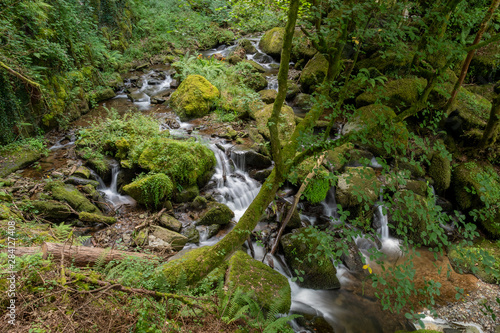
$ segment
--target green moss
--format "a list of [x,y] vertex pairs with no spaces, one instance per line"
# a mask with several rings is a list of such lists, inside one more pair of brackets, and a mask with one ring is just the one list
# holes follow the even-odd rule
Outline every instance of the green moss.
[[458,112],[461,118],[465,121],[464,128],[466,130],[473,128],[484,128],[489,118],[491,107],[491,103],[485,98],[479,95],[473,93],[461,87],[457,95],[453,110]]
[[312,58],[317,52],[312,43],[301,31],[295,31],[293,41],[292,48],[291,57],[293,61],[305,60],[306,61]]
[[316,87],[323,82],[327,74],[328,68],[328,62],[326,59],[321,53],[317,53],[312,59],[308,61],[302,72],[299,82],[304,92],[309,93],[313,91],[315,87]]
[[246,39],[243,39],[239,41],[239,46],[240,46],[244,49],[246,53],[252,54],[257,52],[257,49],[252,44],[250,40]]
[[163,138],[150,140],[144,144],[144,148],[138,159],[139,165],[143,168],[154,172],[163,173],[169,176],[176,184],[189,185],[197,185],[202,188],[209,180],[212,176],[216,161],[214,153],[208,148],[200,143],[179,141]]
[[242,251],[238,251],[229,259],[229,266],[226,275],[226,285],[229,287],[228,292],[232,293],[235,289],[239,288],[245,293],[250,294],[265,311],[270,310],[272,304],[277,298],[282,297],[280,306],[277,310],[281,313],[288,313],[291,305],[291,290],[287,279],[282,275],[268,266],[259,261],[253,259],[247,254]]
[[204,209],[207,205],[207,199],[201,196],[197,196],[193,201],[192,206],[193,208],[198,209]]
[[[282,106],[280,118],[281,116],[281,123],[278,127],[279,131],[279,135],[282,143],[284,145],[295,129],[296,126],[294,113],[292,108],[286,105]],[[259,110],[254,114],[254,118],[256,119],[258,132],[267,138],[270,138],[270,134],[269,129],[267,125],[268,120],[272,113],[273,106],[274,105],[270,104]]]
[[201,217],[196,224],[199,225],[210,225],[215,224],[224,225],[229,223],[234,216],[234,214],[229,207],[221,203],[214,202],[209,204],[207,209],[205,213]]
[[[304,191],[304,195],[309,202],[314,204],[323,201],[331,187],[331,179],[329,178],[329,174],[326,168],[321,164],[316,171],[316,173],[314,177],[308,181],[308,185]],[[298,183],[302,184],[306,179],[307,175],[315,168],[317,158],[311,157],[302,162],[296,169],[297,175]],[[294,183],[293,179],[289,179]]]
[[83,166],[81,166],[77,168],[77,169],[73,174],[74,176],[86,179],[89,179],[91,174],[89,169]]
[[80,212],[78,219],[85,222],[96,223],[112,224],[116,223],[117,219],[113,217],[104,216],[102,215],[85,212]]
[[383,73],[396,72],[402,69],[406,69],[410,64],[413,58],[413,53],[409,52],[404,52],[396,51],[398,52],[389,51],[384,53],[384,55],[380,55],[379,53],[375,53],[372,57],[358,61],[356,65],[356,69],[367,68],[376,68],[379,72]]
[[187,202],[191,201],[199,195],[199,189],[197,185],[193,185],[183,189],[179,193],[175,193],[174,198],[174,202],[180,203]]
[[263,102],[267,104],[272,104],[276,98],[277,96],[277,91],[272,89],[265,89],[267,90],[263,90],[259,91],[259,94]]
[[178,233],[159,226],[152,226],[149,231],[149,235],[152,235],[162,240],[170,245],[174,251],[180,251],[188,241],[188,238]]
[[14,218],[15,216],[7,206],[1,203],[0,204],[0,220],[8,220]]
[[40,201],[42,200],[31,201],[31,203],[36,210],[44,217],[50,219],[54,218],[55,219],[64,219],[70,216],[72,212],[71,211],[68,206],[60,202],[52,200]]
[[377,178],[373,169],[366,167],[347,167],[345,172],[338,176],[336,191],[336,200],[343,208],[349,210],[353,216],[357,216],[364,211],[368,211],[378,199],[381,185]]
[[160,218],[159,223],[164,227],[170,230],[177,232],[179,232],[182,227],[182,223],[180,222],[174,217],[167,214],[162,214]]
[[254,75],[249,75],[243,78],[243,82],[246,86],[255,91],[259,91],[264,89],[268,87],[268,83],[264,75],[260,74],[252,74]]
[[22,169],[30,165],[40,159],[42,155],[42,151],[38,149],[34,149],[28,145],[21,146],[11,145],[12,149],[9,149],[9,146],[4,146],[0,152],[0,177],[4,177],[20,169]]
[[427,84],[427,80],[422,78],[405,78],[401,79],[395,80],[386,83],[385,85],[379,87],[373,91],[366,91],[356,98],[356,105],[358,108],[369,105],[374,104],[379,100],[381,104],[391,107],[398,113],[408,108],[412,105],[417,102],[420,94],[424,89]]
[[180,85],[178,89],[172,94],[170,100],[171,104],[183,120],[202,117],[206,115],[212,108],[215,101],[220,95],[219,90],[206,79],[199,75],[189,75]]
[[426,197],[427,197],[428,190],[429,188],[426,182],[422,181],[414,180],[408,180],[405,185],[405,189],[409,190],[421,196]]
[[430,163],[429,170],[429,176],[433,177],[434,183],[434,187],[439,193],[443,193],[447,189],[450,187],[451,179],[451,162],[449,158],[437,152],[435,152],[432,156]]
[[65,184],[60,181],[54,181],[46,184],[45,189],[51,191],[52,195],[56,200],[63,201],[67,202],[70,206],[78,212],[100,213],[99,209],[88,200],[77,188],[72,185]]
[[486,240],[482,240],[471,246],[458,246],[450,251],[449,250],[448,257],[454,270],[460,273],[471,273],[480,279],[487,283],[494,284],[500,284],[500,241],[494,242]]
[[352,143],[347,143],[343,145],[338,147],[337,147],[332,150],[328,150],[325,156],[323,163],[330,171],[336,171],[341,169],[347,161],[348,161],[346,157],[346,153],[355,148]]
[[158,207],[164,198],[169,199],[173,192],[173,184],[170,178],[166,175],[162,173],[157,173],[159,174],[147,175],[138,179],[129,184],[124,186],[123,190],[138,202],[148,206]]
[[320,250],[320,243],[316,237],[312,236],[309,228],[301,228],[295,230],[293,234],[287,234],[282,237],[281,242],[286,262],[295,273],[300,272],[298,276],[303,278],[303,282],[299,278],[297,282],[301,287],[315,289],[333,289],[340,288],[340,283],[336,276],[336,270],[330,258]]
[[281,27],[276,27],[266,32],[261,39],[259,43],[259,46],[263,52],[275,57],[280,57],[284,39],[285,32],[285,28]]

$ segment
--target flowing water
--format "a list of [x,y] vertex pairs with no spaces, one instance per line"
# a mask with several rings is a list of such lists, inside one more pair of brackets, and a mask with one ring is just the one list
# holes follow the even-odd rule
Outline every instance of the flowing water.
[[118,192],[118,188],[117,184],[118,182],[118,178],[121,172],[120,166],[118,162],[114,161],[112,164],[111,175],[111,182],[109,186],[106,186],[101,177],[94,173],[93,174],[96,179],[99,183],[98,191],[102,193],[106,201],[115,209],[121,206],[126,205],[134,206],[137,203],[134,199],[127,195],[123,195]]

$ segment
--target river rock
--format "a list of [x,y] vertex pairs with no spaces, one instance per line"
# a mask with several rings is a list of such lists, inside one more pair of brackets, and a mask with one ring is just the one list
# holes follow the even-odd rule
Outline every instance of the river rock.
[[99,214],[95,214],[86,212],[80,212],[78,218],[79,220],[84,222],[95,223],[100,223],[107,224],[107,225],[116,223],[116,218],[112,217],[104,216]]
[[[237,288],[251,296],[259,305],[264,311],[268,311],[272,308],[277,307],[278,313],[288,313],[291,305],[291,290],[287,278],[268,266],[259,261],[253,259],[247,254],[242,251],[238,251],[230,258],[226,276],[225,285],[227,286],[229,294],[234,293]],[[276,301],[281,302],[276,306],[273,306]]]
[[214,224],[225,225],[229,223],[234,216],[234,214],[232,210],[224,204],[215,202],[211,202],[213,203],[208,204],[207,210],[202,214],[200,218],[195,225],[210,225]]
[[191,204],[191,207],[198,210],[206,208],[207,204],[207,199],[203,197],[198,195],[193,201]]
[[3,152],[0,156],[0,178],[4,177],[20,169],[22,169],[30,165],[40,159],[42,155],[41,152],[28,146],[24,146],[10,152]]
[[262,51],[274,57],[279,58],[281,55],[283,44],[285,32],[285,28],[281,27],[276,27],[266,32],[261,39],[259,43],[259,46]]
[[316,237],[312,236],[309,229],[305,228],[295,229],[293,233],[287,234],[282,237],[280,242],[282,246],[286,262],[297,277],[297,284],[304,288],[317,289],[336,289],[340,288],[340,283],[336,276],[336,270],[331,259],[321,252],[318,248],[320,244]]
[[60,202],[52,200],[36,200],[31,202],[34,209],[38,211],[44,218],[51,219],[65,219],[69,217],[72,212],[68,206]]
[[111,88],[106,88],[106,89],[94,91],[93,94],[94,100],[96,103],[110,99],[115,97],[116,95],[113,89]]
[[272,161],[268,157],[258,153],[251,149],[240,151],[234,151],[233,154],[240,156],[236,159],[241,161],[237,164],[242,164],[245,169],[250,168],[260,169],[264,169],[272,166]]
[[182,120],[188,120],[194,118],[199,118],[205,116],[213,108],[215,100],[220,96],[219,90],[205,78],[199,75],[189,75],[180,85],[178,89],[172,94],[170,100],[171,104]]
[[91,174],[90,170],[84,166],[79,166],[73,174],[73,176],[85,179],[89,179]]
[[256,47],[252,44],[250,40],[246,39],[241,39],[238,44],[244,49],[247,54],[253,54],[257,52],[257,51]]
[[[180,234],[158,226],[152,226],[148,237],[154,236],[156,238],[161,240],[172,247],[172,249],[176,251],[180,251],[188,241],[188,238]],[[166,246],[155,240],[150,238],[149,243],[150,246]]]
[[328,62],[324,56],[320,53],[317,53],[312,59],[308,61],[302,72],[299,82],[303,91],[307,93],[312,93],[317,86],[322,83],[327,74],[328,66]]
[[263,102],[267,104],[273,104],[277,96],[277,91],[273,89],[266,89],[264,90],[259,91],[259,94]]
[[188,243],[191,243],[198,244],[200,239],[200,235],[198,230],[197,229],[194,225],[191,225],[182,229],[181,234],[185,236],[188,240]]
[[262,66],[256,62],[252,60],[243,60],[244,62],[249,63],[252,67],[254,72],[261,73],[265,73],[266,71],[266,69]]
[[300,88],[298,84],[291,80],[288,80],[287,83],[287,89],[286,96],[286,100],[289,101],[295,98],[300,91]]
[[177,89],[179,86],[179,81],[175,79],[173,79],[170,83],[170,88],[175,89]]
[[191,201],[199,195],[199,189],[197,185],[191,185],[191,186],[184,188],[179,192],[174,194],[173,201],[177,203],[182,203]]
[[206,227],[207,229],[207,238],[209,239],[217,235],[221,228],[221,225],[217,224],[213,224]]
[[78,212],[100,213],[100,210],[94,205],[74,186],[69,184],[65,184],[60,181],[55,181],[45,184],[45,190],[51,191],[52,195],[55,199],[59,201],[63,201],[67,202],[70,206]]
[[90,167],[93,170],[99,175],[104,182],[109,182],[111,181],[112,171],[113,168],[116,163],[116,161],[112,158],[108,156],[104,156],[104,158],[91,158],[87,160],[87,163]]
[[[278,126],[279,134],[282,143],[284,146],[295,129],[296,126],[295,121],[295,116],[292,108],[286,105],[283,105],[281,111],[281,124]],[[257,128],[260,134],[267,138],[270,138],[270,134],[269,129],[267,125],[268,120],[272,113],[273,106],[274,105],[270,104],[254,113],[254,117],[257,123]]]
[[69,177],[63,181],[67,184],[80,185],[87,185],[89,184],[95,187],[97,187],[99,186],[99,182],[94,180],[81,178],[73,176],[71,177]]
[[265,76],[261,74],[252,74],[254,75],[249,75],[243,78],[243,81],[247,87],[248,86],[251,89],[257,92],[261,90],[266,89],[268,85],[268,83]]
[[179,233],[182,227],[182,223],[175,218],[167,214],[162,214],[159,221],[159,224],[164,227],[168,229]]
[[252,178],[262,183],[264,183],[267,178],[268,178],[272,171],[272,169],[266,169],[262,170],[251,170],[249,174]]
[[173,192],[173,184],[170,178],[166,175],[162,173],[157,173],[159,174],[148,175],[137,180],[123,187],[124,191],[138,202],[147,206],[152,206],[157,207],[165,198],[169,200]]
[[293,102],[293,105],[296,107],[303,109],[309,109],[313,106],[312,105],[311,95],[303,93],[298,93],[300,94],[297,94]]

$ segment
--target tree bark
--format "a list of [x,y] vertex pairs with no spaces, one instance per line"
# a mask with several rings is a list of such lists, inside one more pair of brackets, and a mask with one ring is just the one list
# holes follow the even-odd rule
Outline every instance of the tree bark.
[[480,143],[480,148],[485,148],[492,145],[496,142],[500,125],[500,96],[497,96],[494,100],[492,106],[489,119],[486,127],[483,133],[482,139]]
[[[468,52],[467,56],[462,66],[461,73],[458,80],[455,85],[451,94],[451,96],[447,102],[444,109],[446,114],[449,114],[452,104],[456,97],[459,89],[463,82],[465,78],[472,59],[476,53],[477,49],[474,48]],[[472,46],[479,44],[480,41],[492,17],[494,12],[500,4],[500,0],[493,0],[485,16],[482,21]]]

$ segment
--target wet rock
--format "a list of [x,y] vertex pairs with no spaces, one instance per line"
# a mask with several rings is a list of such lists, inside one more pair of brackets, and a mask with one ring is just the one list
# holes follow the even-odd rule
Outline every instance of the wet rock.
[[296,319],[297,323],[305,329],[309,330],[311,332],[334,333],[335,333],[334,329],[331,326],[322,316],[318,315],[306,314],[300,313],[301,317]]
[[408,180],[405,185],[404,188],[413,192],[421,196],[422,196],[426,197],[428,193],[429,188],[426,182],[422,181],[414,180]]
[[0,158],[0,177],[4,177],[20,169],[22,169],[30,165],[40,159],[42,155],[39,151],[30,147],[26,146],[27,147],[22,147],[11,152],[4,153]]
[[225,225],[229,223],[234,216],[234,214],[229,207],[221,203],[213,202],[208,205],[207,210],[202,214],[200,218],[195,225],[210,225],[214,224]]
[[259,91],[259,94],[263,102],[267,104],[273,104],[277,96],[277,91],[273,89],[266,89],[264,90]]
[[253,168],[258,169],[264,169],[272,166],[272,161],[268,157],[258,153],[251,149],[241,151],[234,151],[233,154],[240,156],[236,159],[242,159],[241,164],[243,164],[245,169]]
[[249,175],[254,179],[262,183],[264,182],[271,173],[272,171],[272,169],[266,169],[262,170],[254,170],[250,171]]
[[218,89],[206,79],[199,75],[189,75],[181,84],[177,90],[171,95],[170,102],[182,120],[188,120],[194,118],[199,118],[204,116],[209,113],[213,106],[213,104],[220,94]]
[[85,179],[89,179],[91,174],[90,170],[87,168],[83,166],[79,166],[73,174],[73,176]]
[[332,150],[328,150],[323,161],[323,165],[331,171],[336,171],[341,169],[348,161],[347,153],[353,149],[354,149],[354,145],[351,143],[347,143],[338,147],[337,147]]
[[78,212],[100,213],[100,210],[94,205],[74,186],[69,184],[65,184],[60,181],[55,181],[45,184],[45,190],[51,191],[52,195],[55,199],[59,201],[63,201],[67,202],[70,206]]
[[86,179],[72,176],[63,181],[67,184],[80,185],[87,185],[89,184],[95,187],[98,187],[100,183],[94,180]]
[[179,81],[174,79],[173,79],[170,84],[170,88],[175,89],[177,89],[179,86]]
[[180,222],[175,218],[167,214],[162,214],[159,221],[160,225],[168,229],[179,233],[182,227],[182,223]]
[[243,60],[248,63],[252,66],[254,72],[261,73],[265,73],[266,71],[266,69],[262,66],[256,62],[252,60]]
[[234,65],[244,60],[239,56],[234,54],[228,57],[228,62],[233,65]]
[[197,196],[193,201],[191,204],[191,207],[195,209],[202,209],[206,208],[208,202],[207,199],[201,196]]
[[123,187],[124,191],[138,202],[147,206],[152,206],[157,207],[164,198],[169,199],[173,192],[173,184],[169,177],[162,173],[157,173],[159,174],[148,175],[137,180]]
[[346,266],[350,271],[357,272],[362,272],[363,270],[363,261],[362,261],[359,249],[354,241],[350,240],[348,240],[348,252],[347,254],[344,252],[341,257],[342,260]]
[[296,169],[296,179],[294,178],[295,174],[290,174],[288,179],[294,184],[301,185],[306,181],[307,177],[311,171],[316,170],[313,178],[309,179],[306,187],[304,191],[304,196],[306,197],[307,201],[313,204],[323,201],[326,197],[328,192],[332,186],[332,182],[329,176],[328,170],[322,165],[316,167],[317,161],[315,157],[310,157],[299,164]]
[[37,200],[35,201],[31,201],[31,203],[36,210],[45,218],[50,219],[65,219],[69,217],[72,213],[72,212],[68,206],[60,202],[52,200]]
[[91,94],[93,95],[94,99],[94,101],[98,103],[99,102],[107,100],[115,97],[116,95],[113,89],[111,88],[106,88],[106,89],[95,91],[92,93]]
[[429,174],[434,180],[434,185],[435,189],[438,193],[442,193],[450,187],[451,179],[451,160],[443,155],[443,154],[438,152],[434,152],[431,159],[429,169]]
[[247,54],[253,54],[257,52],[257,50],[255,46],[254,47],[250,40],[246,39],[243,39],[239,41],[239,46],[240,46],[244,49]]
[[93,170],[99,175],[104,182],[109,182],[111,181],[112,169],[116,162],[115,160],[108,156],[103,157],[105,158],[92,158],[87,160],[87,163],[90,167]]
[[155,96],[150,99],[150,103],[153,104],[162,104],[166,102],[166,99],[162,97],[159,97]]
[[133,102],[144,102],[148,100],[148,96],[142,91],[137,91],[133,92],[129,93],[131,94],[127,94],[127,97]]
[[94,223],[100,223],[107,224],[107,225],[116,223],[116,218],[112,217],[104,216],[99,214],[95,214],[86,212],[81,212],[78,217],[81,221],[85,222]]
[[281,56],[281,52],[283,45],[283,41],[285,32],[285,28],[280,27],[276,27],[266,32],[261,39],[259,43],[259,46],[262,51],[274,57],[278,58]]
[[[176,251],[180,251],[188,241],[188,238],[180,234],[158,226],[151,226],[150,232],[148,236],[149,240],[149,245],[159,247],[165,246],[165,243],[172,247]],[[155,236],[156,240],[151,238],[151,236]],[[164,242],[163,245],[158,239]]]
[[177,203],[182,203],[191,201],[199,195],[199,189],[197,185],[193,185],[183,189],[180,193],[175,193],[174,196],[173,201]]
[[281,313],[288,313],[291,305],[291,290],[287,279],[282,275],[268,266],[259,261],[253,259],[247,254],[242,251],[237,251],[230,259],[226,275],[226,279],[225,283],[228,289],[228,293],[233,293],[235,288],[239,288],[245,293],[251,294],[254,299],[265,311],[269,311],[276,300],[281,300],[281,304],[277,307],[277,311]]
[[299,82],[303,91],[307,93],[312,93],[317,86],[322,83],[327,74],[328,66],[328,62],[324,56],[320,53],[317,53],[312,59],[308,61],[302,72]]
[[198,230],[197,229],[194,225],[191,225],[182,229],[181,234],[185,236],[188,240],[188,243],[191,243],[198,244],[200,239],[200,235]]
[[212,224],[214,225],[207,226],[207,235],[208,239],[209,239],[217,235],[217,234],[221,228],[221,225],[217,224]]
[[330,258],[323,254],[317,257],[312,255],[322,251],[315,250],[320,244],[316,237],[312,236],[309,229],[303,228],[294,230],[294,233],[284,235],[281,239],[281,244],[283,249],[286,262],[297,277],[297,271],[300,272],[298,277],[304,278],[296,280],[298,285],[305,288],[316,289],[335,289],[340,288],[340,283],[336,276],[336,270]]

